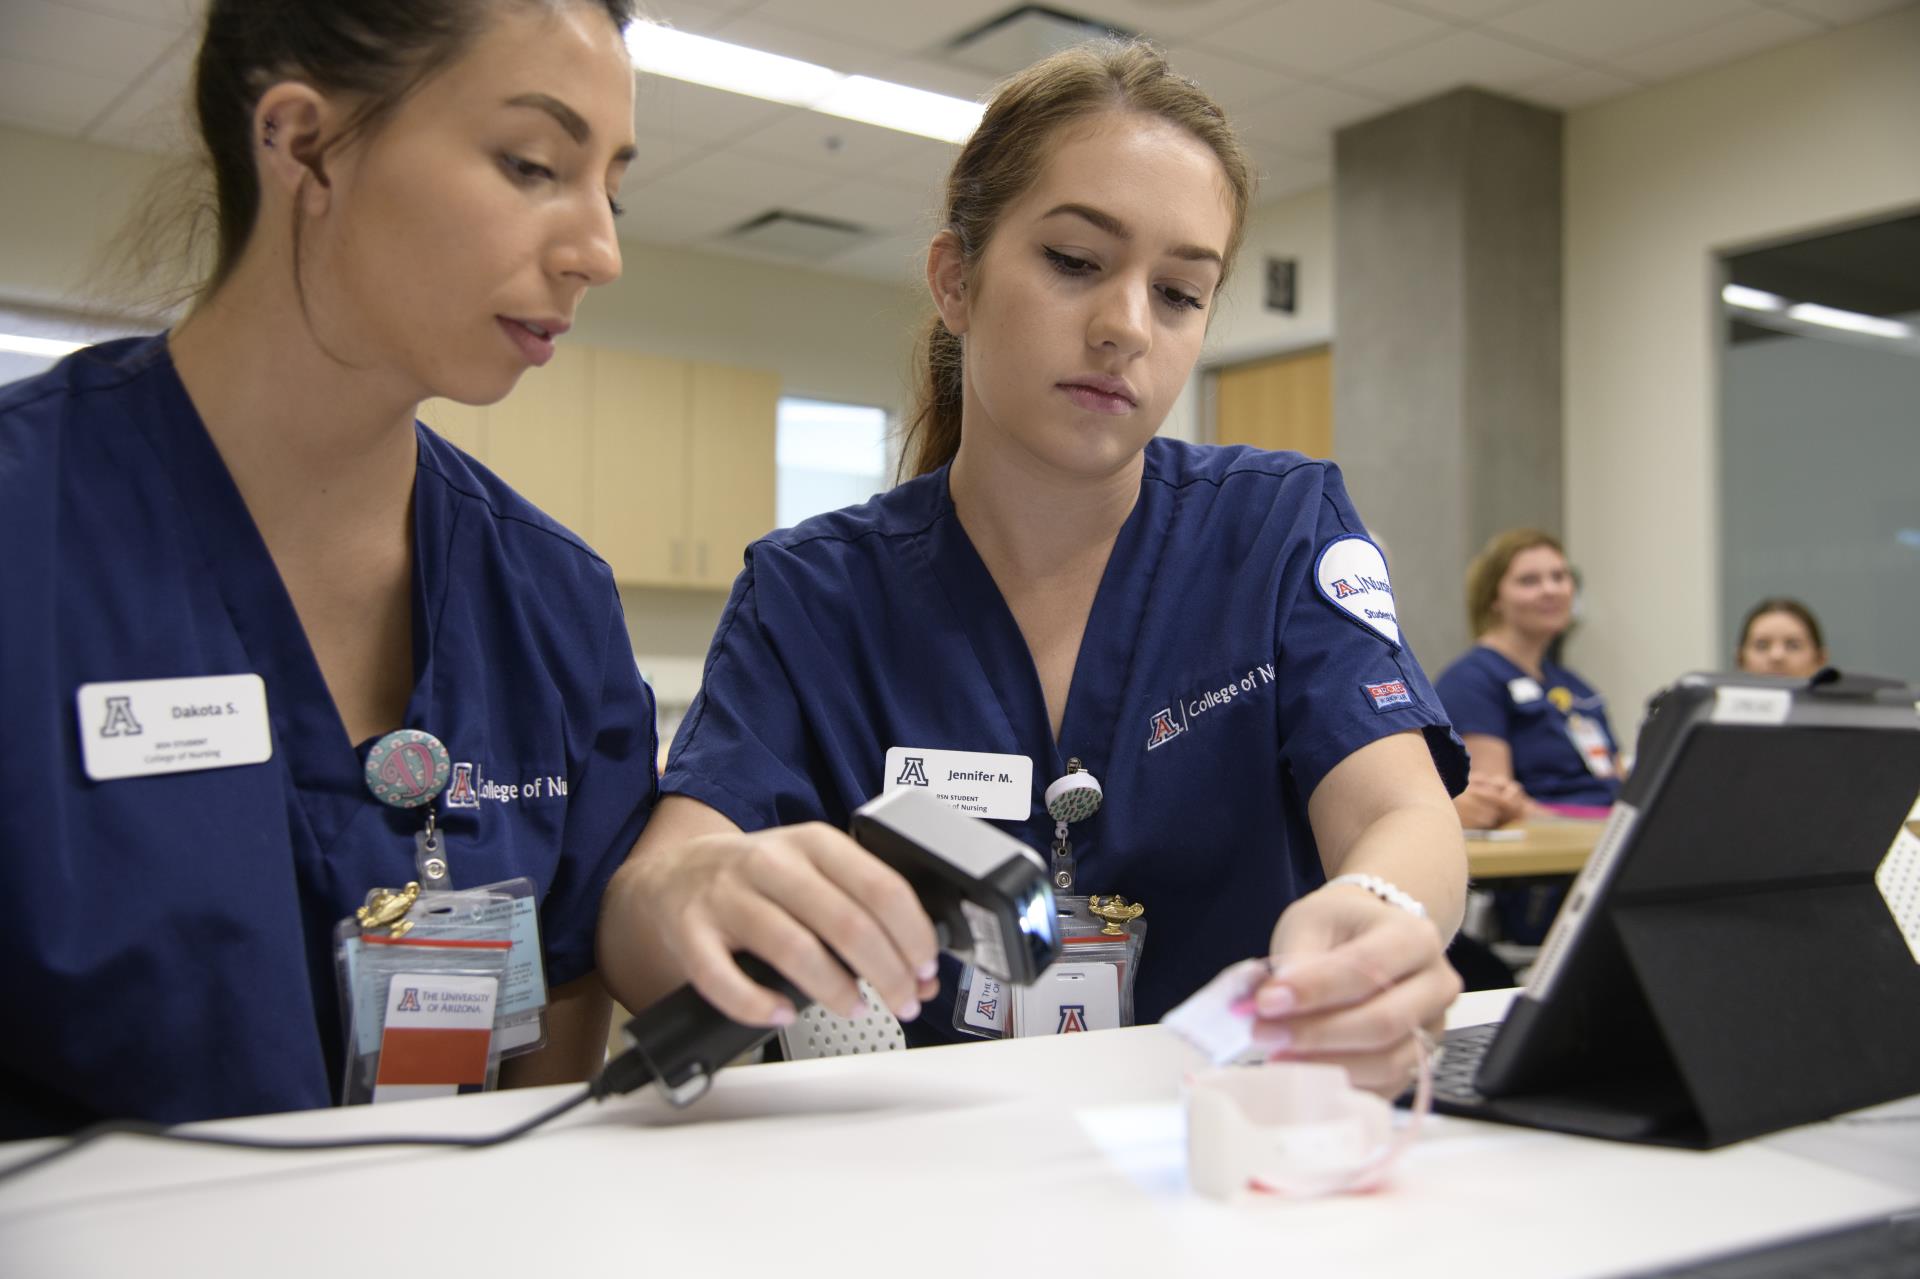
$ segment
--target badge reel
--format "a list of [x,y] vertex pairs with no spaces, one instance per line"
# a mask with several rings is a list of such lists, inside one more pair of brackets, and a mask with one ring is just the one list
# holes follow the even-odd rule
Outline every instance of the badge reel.
[[1067,772],[1048,786],[1045,796],[1047,812],[1056,822],[1048,869],[1055,893],[1062,955],[1032,986],[1013,990],[970,966],[961,973],[961,996],[954,1005],[953,1026],[964,1033],[990,1038],[1045,1035],[1114,1028],[1133,1024],[1133,983],[1146,928],[1143,906],[1118,897],[1072,895],[1076,873],[1069,827],[1094,815],[1101,807],[1104,792],[1096,778],[1076,759],[1069,759]]
[[457,891],[434,804],[452,774],[448,751],[432,734],[410,729],[387,734],[372,747],[365,769],[366,784],[373,795],[393,808],[427,810],[422,830],[414,837],[414,879],[400,889],[374,888],[354,916],[335,925],[335,951],[347,1048],[343,1100],[348,1103],[407,1099],[494,1088],[500,1059],[544,1047],[546,993],[534,885],[526,877]]

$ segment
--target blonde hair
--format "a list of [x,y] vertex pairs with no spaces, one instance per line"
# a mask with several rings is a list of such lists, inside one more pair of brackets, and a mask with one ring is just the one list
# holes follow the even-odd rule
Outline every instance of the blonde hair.
[[1481,550],[1469,565],[1466,577],[1466,599],[1471,634],[1476,638],[1490,631],[1494,624],[1494,607],[1501,582],[1515,557],[1528,550],[1546,546],[1566,558],[1564,548],[1559,540],[1549,533],[1534,528],[1515,528],[1496,534]]
[[[1078,45],[1050,56],[1000,85],[983,119],[961,151],[947,178],[940,225],[955,236],[968,271],[973,272],[1005,209],[1029,189],[1041,171],[1047,150],[1064,126],[1105,110],[1130,110],[1157,117],[1182,128],[1213,150],[1222,167],[1234,201],[1232,231],[1224,252],[1222,282],[1239,247],[1255,184],[1251,163],[1223,111],[1197,84],[1175,74],[1164,58],[1147,42],[1107,39]],[[918,386],[915,409],[909,417],[902,448],[903,466],[910,457],[912,474],[924,475],[953,460],[960,443],[962,344],[935,315],[924,328],[916,352]]]

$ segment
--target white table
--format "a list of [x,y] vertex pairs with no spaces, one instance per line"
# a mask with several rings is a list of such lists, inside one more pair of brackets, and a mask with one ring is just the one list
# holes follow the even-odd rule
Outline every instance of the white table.
[[[1705,1154],[1627,1146],[1436,1117],[1381,1193],[1314,1201],[1211,1202],[1186,1188],[1179,1090],[1187,1051],[1158,1026],[1120,1031],[730,1069],[692,1110],[674,1113],[651,1090],[570,1115],[548,1129],[496,1150],[267,1154],[115,1138],[0,1188],[0,1273],[7,1276],[272,1275],[844,1275],[1090,1274],[1351,1276],[1598,1275],[1810,1230],[1920,1203],[1897,1154],[1883,1177],[1862,1175],[1793,1148],[1792,1135]],[[562,1088],[230,1121],[226,1130],[279,1136],[407,1131],[486,1132],[554,1103]],[[1499,1017],[1509,992],[1463,998],[1455,1025]],[[36,1143],[0,1147],[0,1160],[31,1152]]]

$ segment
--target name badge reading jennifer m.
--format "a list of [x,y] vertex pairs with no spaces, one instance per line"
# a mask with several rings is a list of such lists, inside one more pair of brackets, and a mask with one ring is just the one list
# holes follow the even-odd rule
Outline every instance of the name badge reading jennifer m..
[[958,811],[977,817],[1025,821],[1032,813],[1032,761],[1030,756],[895,746],[887,750],[884,794],[917,787]]
[[265,762],[273,755],[264,681],[255,673],[83,684],[76,693],[79,735],[85,772],[94,781],[221,768]]

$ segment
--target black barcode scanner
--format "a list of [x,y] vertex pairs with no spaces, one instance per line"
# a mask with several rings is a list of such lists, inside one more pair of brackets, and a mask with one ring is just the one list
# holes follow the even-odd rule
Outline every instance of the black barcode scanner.
[[[876,799],[854,812],[852,837],[907,879],[934,923],[942,949],[1009,984],[1030,986],[1060,953],[1060,935],[1052,890],[1043,860],[1034,850],[987,822],[962,814],[919,790],[907,788]],[[772,1029],[733,1022],[687,984],[639,1013],[623,1029],[633,1047],[607,1065],[595,1087],[597,1097],[626,1092],[655,1081],[672,1104],[687,1105],[705,1093],[716,1070],[773,1037]],[[735,956],[750,979],[789,998],[799,1010],[812,1002],[769,965],[749,953]]]

